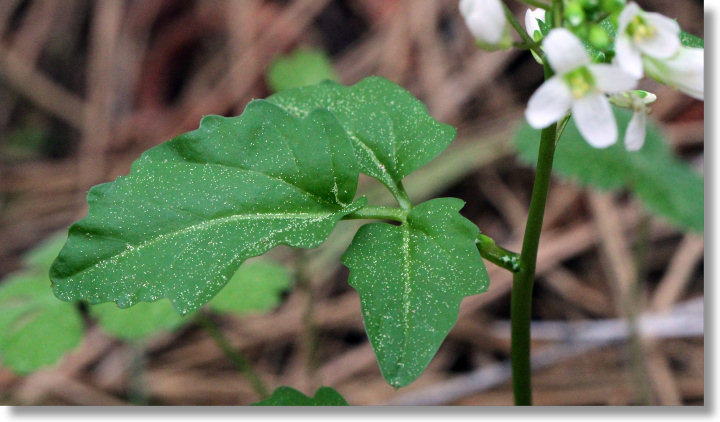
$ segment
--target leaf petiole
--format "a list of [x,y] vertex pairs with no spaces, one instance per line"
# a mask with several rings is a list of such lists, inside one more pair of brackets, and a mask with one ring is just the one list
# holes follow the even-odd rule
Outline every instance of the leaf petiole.
[[491,238],[483,234],[479,234],[476,241],[477,248],[483,258],[513,273],[519,272],[521,268],[520,263],[520,255],[496,245],[495,241]]
[[401,181],[397,181],[397,187],[398,191],[396,195],[394,195],[398,203],[404,212],[409,212],[412,207],[412,202],[411,202],[407,193]]
[[404,223],[407,217],[407,213],[405,210],[393,207],[379,206],[368,206],[361,208],[354,212],[343,217],[342,220],[363,219],[372,219],[389,220]]

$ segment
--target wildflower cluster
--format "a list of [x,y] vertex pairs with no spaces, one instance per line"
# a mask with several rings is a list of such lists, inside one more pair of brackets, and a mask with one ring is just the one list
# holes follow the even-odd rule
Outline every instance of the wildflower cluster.
[[[525,28],[530,41],[528,47],[539,44],[539,48],[533,48],[533,54],[538,62],[547,64],[554,74],[546,80],[530,98],[525,114],[530,125],[536,128],[543,128],[562,120],[571,113],[583,137],[594,147],[603,148],[616,143],[618,132],[610,104],[634,110],[634,115],[625,135],[625,144],[628,150],[639,150],[645,140],[645,124],[648,107],[656,98],[654,94],[635,89],[639,80],[646,75],[661,83],[676,88],[695,99],[704,100],[704,49],[683,46],[681,42],[681,29],[676,21],[660,14],[644,11],[636,3],[623,0],[564,0],[561,9],[562,27],[552,27],[552,12],[544,8],[528,9],[525,15]],[[467,25],[480,46],[488,46],[492,49],[507,48],[512,44],[508,36],[512,16],[504,13],[505,7],[500,0],[461,0],[460,8]]]

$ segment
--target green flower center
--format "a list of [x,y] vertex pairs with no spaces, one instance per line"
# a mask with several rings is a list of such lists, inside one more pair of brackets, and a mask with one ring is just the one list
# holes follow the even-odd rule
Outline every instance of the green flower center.
[[563,78],[568,85],[574,98],[578,99],[583,97],[595,87],[594,77],[587,68],[583,66],[566,73]]
[[648,39],[653,37],[656,33],[656,29],[648,24],[644,18],[637,14],[628,25],[626,31],[627,34],[631,37],[637,42],[641,42]]

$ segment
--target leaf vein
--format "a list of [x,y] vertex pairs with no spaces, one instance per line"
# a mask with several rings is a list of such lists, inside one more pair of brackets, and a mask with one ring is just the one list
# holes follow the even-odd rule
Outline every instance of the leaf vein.
[[336,213],[326,212],[328,213],[273,213],[239,214],[213,219],[188,226],[175,231],[160,234],[144,242],[134,245],[128,244],[130,247],[124,249],[118,253],[107,257],[88,266],[80,269],[64,277],[76,276],[93,268],[99,267],[104,263],[121,259],[128,253],[143,249],[167,238],[188,233],[205,228],[210,225],[221,224],[232,221],[252,220],[263,221],[261,220],[305,219],[312,221],[318,221],[330,217]]

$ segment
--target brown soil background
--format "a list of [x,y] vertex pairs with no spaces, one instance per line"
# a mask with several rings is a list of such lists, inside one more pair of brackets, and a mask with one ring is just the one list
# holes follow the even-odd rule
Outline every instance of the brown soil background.
[[[459,128],[458,137],[449,150],[407,183],[415,200],[436,196],[456,196],[468,202],[462,213],[505,247],[518,251],[532,182],[532,171],[519,163],[508,140],[529,96],[542,80],[541,70],[526,51],[488,52],[477,50],[458,13],[456,0],[350,0],[224,1],[3,0],[0,9],[0,278],[19,268],[21,253],[86,214],[85,195],[89,187],[127,173],[131,162],[144,150],[194,127],[205,114],[239,115],[249,100],[269,95],[264,73],[273,58],[302,45],[326,49],[345,85],[374,74],[391,79],[423,100],[434,117]],[[704,336],[687,334],[698,326],[675,328],[674,308],[703,300],[703,237],[681,232],[650,215],[629,195],[600,193],[555,179],[551,189],[542,240],[533,314],[535,321],[561,324],[532,342],[540,367],[534,374],[535,402],[544,405],[704,404]],[[351,404],[411,403],[416,404],[503,405],[513,403],[507,372],[510,275],[488,263],[492,286],[487,293],[464,300],[459,321],[424,374],[408,387],[396,391],[383,381],[363,329],[356,292],[347,285],[347,270],[338,263],[352,224],[344,224],[326,246],[297,255],[282,247],[271,253],[292,267],[299,259],[313,288],[292,290],[278,309],[267,315],[216,318],[223,331],[248,359],[271,388],[288,384],[309,394],[322,384],[337,388]],[[0,367],[0,403],[11,404],[107,405],[128,403],[141,392],[146,403],[173,405],[231,405],[252,403],[258,399],[245,378],[236,372],[207,334],[195,325],[155,338],[141,349],[112,339],[90,324],[85,342],[56,366],[22,378]],[[653,112],[679,157],[702,169],[704,104],[645,80],[643,86],[659,95]],[[652,334],[632,340],[614,326],[599,343],[579,343],[566,333],[571,321],[601,322],[630,314],[649,315]],[[687,32],[703,35],[702,1],[638,1],[644,8],[676,18]],[[8,136],[23,125],[43,130],[37,148],[13,151]],[[378,186],[363,178],[361,191],[373,193]],[[521,20],[525,10],[516,2],[509,2]],[[642,261],[632,255],[645,242]],[[134,369],[140,355],[144,370]]]

